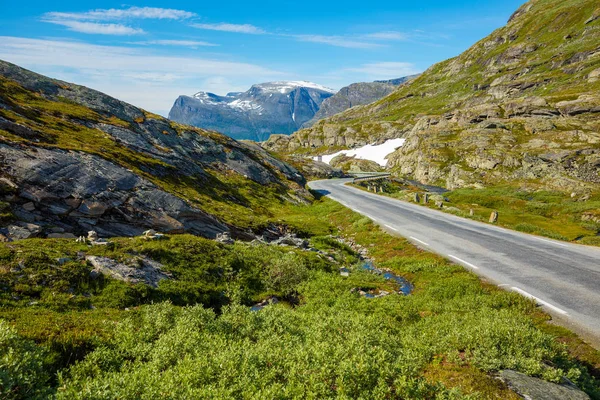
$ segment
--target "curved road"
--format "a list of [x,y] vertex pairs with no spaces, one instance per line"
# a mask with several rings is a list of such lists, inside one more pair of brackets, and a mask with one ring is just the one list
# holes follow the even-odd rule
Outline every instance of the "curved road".
[[368,217],[386,229],[405,237],[422,248],[438,253],[503,287],[534,299],[560,321],[592,340],[597,346],[600,341],[600,248],[579,245],[542,238],[459,217],[425,207],[367,192],[345,185],[353,179],[339,179],[309,182],[309,187]]

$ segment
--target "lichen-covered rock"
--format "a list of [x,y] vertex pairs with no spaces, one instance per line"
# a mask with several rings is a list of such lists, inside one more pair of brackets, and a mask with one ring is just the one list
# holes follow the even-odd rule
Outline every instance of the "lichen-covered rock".
[[538,400],[590,400],[589,396],[572,384],[558,384],[550,382],[537,378],[528,376],[519,372],[510,370],[504,370],[499,372],[499,378],[507,384],[510,389],[514,391],[525,399]]
[[100,274],[105,274],[112,278],[133,284],[143,283],[156,288],[161,280],[172,278],[169,273],[162,270],[163,266],[161,264],[146,257],[134,257],[128,264],[120,263],[112,259],[106,257],[92,256],[86,256],[85,259],[90,265],[94,267],[90,274],[91,277],[96,277]]

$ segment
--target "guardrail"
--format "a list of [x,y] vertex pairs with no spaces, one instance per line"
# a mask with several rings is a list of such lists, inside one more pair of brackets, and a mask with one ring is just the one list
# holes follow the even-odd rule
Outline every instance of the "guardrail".
[[390,178],[391,174],[389,173],[379,173],[375,175],[375,174],[364,176],[358,176],[354,178],[353,183],[365,182],[370,181],[374,181],[379,180],[386,179]]

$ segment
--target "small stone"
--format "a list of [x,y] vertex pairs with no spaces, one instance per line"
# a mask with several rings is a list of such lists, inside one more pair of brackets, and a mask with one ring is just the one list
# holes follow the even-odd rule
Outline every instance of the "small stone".
[[443,208],[444,205],[442,201],[438,201],[437,203],[436,201],[436,207],[441,208],[439,209]]
[[79,236],[76,240],[77,243],[86,243],[87,240],[86,239],[84,236]]
[[220,243],[227,244],[232,244],[235,242],[234,241],[231,237],[229,232],[224,232],[217,234],[217,235],[215,240]]
[[19,187],[16,184],[7,178],[0,178],[0,185],[3,185],[8,187],[12,189],[16,189]]
[[35,206],[33,202],[30,202],[26,203],[21,207],[25,210],[30,212],[35,210]]
[[155,230],[151,229],[143,232],[143,236],[147,237],[151,237],[155,236],[157,232]]
[[96,231],[89,231],[88,234],[87,239],[93,242],[98,240],[98,235]]
[[2,234],[0,234],[0,242],[10,242],[10,239],[4,235]]
[[72,261],[72,259],[68,257],[57,258],[56,260],[59,265],[63,265],[67,263],[68,262]]

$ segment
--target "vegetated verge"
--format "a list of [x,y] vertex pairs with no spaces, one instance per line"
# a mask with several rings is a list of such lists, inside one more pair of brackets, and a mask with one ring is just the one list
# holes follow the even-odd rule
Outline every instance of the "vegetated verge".
[[[377,194],[404,200],[482,222],[488,222],[492,212],[496,210],[499,214],[497,225],[523,232],[586,245],[600,246],[600,191],[583,195],[575,193],[569,194],[557,191],[541,190],[531,190],[526,188],[508,185],[491,187],[482,189],[466,188],[441,193],[433,193],[409,180],[395,179],[390,181],[371,183],[359,183],[351,185],[363,190],[370,190],[374,187],[378,188]],[[417,203],[415,194],[419,194]]]
[[[481,281],[476,275],[433,254],[417,249],[405,240],[385,234],[369,220],[328,199],[320,199],[311,206],[286,206],[271,210],[284,223],[308,239],[307,249],[258,243],[221,244],[189,235],[169,236],[164,240],[114,239],[109,247],[91,247],[66,240],[26,240],[0,245],[0,307],[1,389],[5,398],[118,398],[322,398],[518,398],[493,375],[499,370],[512,369],[559,383],[565,376],[596,399],[600,398],[600,354],[565,329],[547,324],[550,317],[525,298]],[[160,280],[156,286],[121,282],[108,276],[91,274],[90,256],[103,257],[140,268],[151,258],[169,278]],[[364,249],[379,268],[388,269],[410,281],[415,290],[408,296],[394,294],[369,300],[352,289],[389,289],[390,282],[360,269],[357,245]],[[283,301],[253,313],[248,306],[257,300],[276,295]],[[347,277],[338,272],[342,266],[350,271]]]

